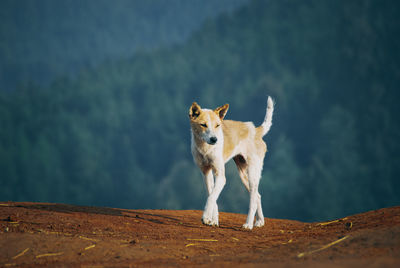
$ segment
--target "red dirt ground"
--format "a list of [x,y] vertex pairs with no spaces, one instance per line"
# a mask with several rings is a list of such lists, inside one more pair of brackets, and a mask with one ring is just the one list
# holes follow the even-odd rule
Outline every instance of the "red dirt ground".
[[311,267],[400,267],[400,207],[387,208],[351,216],[331,222],[317,223],[305,223],[297,221],[273,219],[267,219],[264,227],[246,231],[240,228],[247,216],[230,213],[220,213],[220,227],[210,227],[201,224],[202,211],[138,210],[77,206],[58,204],[0,202],[0,267],[20,266],[25,267],[45,266],[90,267],[187,266],[232,266]]

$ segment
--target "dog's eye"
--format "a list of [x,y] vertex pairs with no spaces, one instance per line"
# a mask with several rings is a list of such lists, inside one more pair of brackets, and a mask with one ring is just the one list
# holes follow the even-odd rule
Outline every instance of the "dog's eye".
[[201,124],[202,127],[207,128],[207,124]]

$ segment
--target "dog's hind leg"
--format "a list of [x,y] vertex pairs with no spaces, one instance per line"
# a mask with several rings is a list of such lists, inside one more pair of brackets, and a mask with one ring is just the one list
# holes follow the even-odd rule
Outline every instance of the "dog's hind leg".
[[[251,194],[248,175],[248,165],[246,161],[243,156],[239,155],[238,155],[233,158],[238,169],[241,180],[244,185],[248,191],[250,195],[252,195]],[[256,227],[260,227],[264,225],[264,218],[262,210],[261,200],[261,196],[258,192],[258,185],[257,187],[257,202],[256,200],[257,207],[256,211],[257,219],[255,225]],[[261,170],[260,172],[260,178],[261,176]],[[251,205],[251,200],[250,203]]]
[[257,210],[257,214],[256,221],[254,226],[259,227],[265,226],[263,225],[265,224],[263,212],[262,210],[261,197],[261,196],[258,192]]
[[242,155],[238,155],[233,158],[233,159],[238,169],[239,175],[243,184],[247,190],[249,193],[250,191],[248,177],[247,173],[249,172],[247,170],[248,166],[246,162],[246,161]]
[[261,177],[264,159],[264,157],[260,157],[260,161],[257,166],[258,172],[258,177],[254,178],[258,181],[256,181],[257,186],[256,188],[258,200],[257,201],[257,215],[255,225],[257,227],[261,227],[265,225],[264,217],[262,209],[261,195],[260,195],[258,190],[259,184]]
[[261,196],[258,191],[259,182],[261,177],[262,166],[263,162],[258,159],[252,159],[248,164],[249,192],[250,196],[249,209],[248,216],[246,222],[243,226],[243,228],[251,230],[253,227],[254,218],[257,211],[257,220],[255,226],[260,227],[264,225],[264,219],[262,211],[261,200]]

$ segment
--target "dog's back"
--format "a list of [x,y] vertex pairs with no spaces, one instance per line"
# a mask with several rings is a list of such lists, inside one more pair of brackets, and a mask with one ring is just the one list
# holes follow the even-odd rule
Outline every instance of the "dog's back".
[[222,124],[224,137],[224,154],[223,152],[225,162],[231,158],[239,154],[246,155],[248,154],[248,151],[254,152],[255,151],[260,151],[260,153],[265,154],[266,150],[266,146],[264,141],[262,139],[262,135],[263,131],[260,127],[256,128],[252,122],[244,122],[229,120],[224,120]]

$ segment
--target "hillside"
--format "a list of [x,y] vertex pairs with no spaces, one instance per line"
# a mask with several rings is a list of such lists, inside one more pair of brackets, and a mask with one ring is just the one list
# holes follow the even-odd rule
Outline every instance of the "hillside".
[[248,231],[241,230],[241,225],[245,220],[245,215],[226,213],[220,213],[220,228],[205,226],[200,221],[201,211],[137,210],[97,207],[89,207],[44,203],[30,203],[2,202],[0,208],[0,265],[6,267],[18,265],[33,267],[43,266],[94,266],[98,267],[138,265],[143,266],[161,265],[165,266],[188,265],[206,266],[211,265],[228,266],[237,265],[254,266],[270,264],[280,268],[298,264],[305,267],[381,267],[398,267],[400,263],[400,207],[385,208],[326,222],[310,223],[289,220],[267,219],[264,227]]

